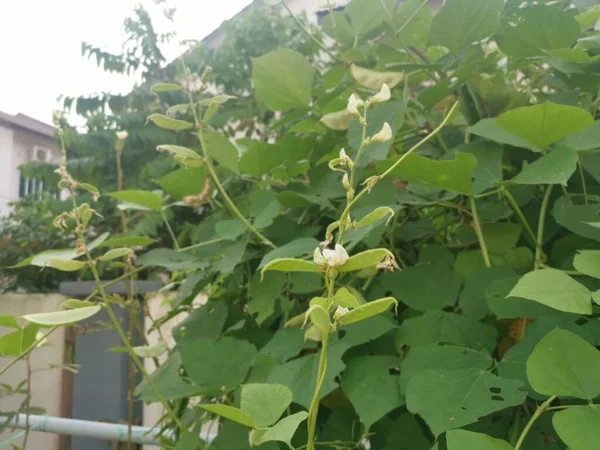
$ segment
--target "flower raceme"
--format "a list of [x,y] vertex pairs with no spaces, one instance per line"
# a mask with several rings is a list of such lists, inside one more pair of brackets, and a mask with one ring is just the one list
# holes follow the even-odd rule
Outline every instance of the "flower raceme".
[[318,246],[314,252],[314,257],[313,259],[315,263],[320,266],[323,266],[327,265],[331,267],[339,267],[343,265],[348,261],[349,257],[348,253],[342,245],[336,243],[334,249],[323,249],[322,252]]

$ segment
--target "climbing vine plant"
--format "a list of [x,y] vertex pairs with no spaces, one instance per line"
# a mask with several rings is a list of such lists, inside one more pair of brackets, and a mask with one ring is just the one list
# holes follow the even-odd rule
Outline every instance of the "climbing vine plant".
[[[57,327],[88,318],[105,308],[144,381],[135,389],[138,400],[163,403],[165,415],[159,424],[165,448],[261,449],[514,450],[560,449],[591,450],[597,447],[600,418],[600,322],[600,150],[599,102],[600,8],[595,1],[448,0],[435,13],[425,0],[353,0],[342,10],[330,10],[318,32],[296,21],[315,47],[306,54],[283,47],[252,60],[252,92],[259,111],[247,119],[260,122],[260,138],[220,135],[215,113],[240,100],[226,92],[212,94],[210,68],[195,74],[183,63],[177,80],[152,87],[165,111],[148,116],[148,126],[171,131],[173,139],[157,147],[181,165],[152,191],[126,190],[106,194],[69,175],[67,153],[59,171],[61,187],[71,190],[74,209],[56,218],[56,225],[79,236],[75,250],[41,253],[21,263],[65,271],[92,271],[98,288],[85,302],[68,300],[63,311],[1,322],[22,336],[16,354],[27,354]],[[158,270],[171,274],[171,309],[155,326],[177,315],[186,317],[174,330],[175,346],[133,347],[111,309],[132,306],[133,299],[106,294],[97,269],[109,265],[129,279]],[[87,240],[87,228],[97,220],[92,204],[77,202],[79,192],[114,198],[125,214],[160,214],[173,241],[152,243],[132,234]],[[201,215],[200,223],[172,228],[167,211],[180,207]],[[163,355],[167,361],[148,374],[141,359]],[[199,293],[209,299],[202,307],[193,302]],[[116,143],[122,147],[128,135],[120,133]]]

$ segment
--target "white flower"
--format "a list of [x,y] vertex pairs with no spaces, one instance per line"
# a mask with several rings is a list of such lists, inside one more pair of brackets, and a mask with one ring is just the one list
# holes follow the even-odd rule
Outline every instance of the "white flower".
[[338,306],[335,312],[334,313],[333,317],[336,321],[340,319],[344,316],[349,312],[349,309],[345,307]]
[[314,252],[313,260],[315,264],[320,265],[318,266],[323,266],[328,264],[328,260],[323,256],[319,247],[317,247]]
[[120,131],[117,131],[116,134],[117,139],[122,141],[126,140],[128,136],[128,132],[124,130]]
[[356,117],[361,117],[360,113],[357,109],[364,106],[364,101],[362,100],[357,96],[353,93],[349,98],[348,102],[347,109],[352,115]]
[[391,139],[392,137],[392,130],[390,126],[387,122],[385,122],[381,130],[381,131],[376,134],[371,138],[371,142],[385,142]]
[[339,158],[345,160],[346,160],[350,159],[346,152],[344,148],[342,148],[339,153]]
[[381,88],[380,92],[372,97],[370,100],[370,103],[379,103],[388,101],[391,97],[391,93],[389,88],[387,84],[385,83],[384,83]]
[[329,266],[334,267],[339,267],[343,265],[347,262],[349,258],[348,254],[342,245],[336,244],[334,250],[328,249],[324,249],[322,252],[322,256],[326,259]]

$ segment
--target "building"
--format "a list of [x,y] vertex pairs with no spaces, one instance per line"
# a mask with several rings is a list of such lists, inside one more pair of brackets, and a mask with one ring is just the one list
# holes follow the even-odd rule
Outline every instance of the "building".
[[40,194],[46,188],[40,180],[22,178],[19,168],[23,164],[32,162],[51,163],[58,163],[61,157],[60,150],[55,138],[56,129],[52,126],[22,114],[11,115],[0,111],[0,216],[6,216],[10,209],[9,204],[24,196]]

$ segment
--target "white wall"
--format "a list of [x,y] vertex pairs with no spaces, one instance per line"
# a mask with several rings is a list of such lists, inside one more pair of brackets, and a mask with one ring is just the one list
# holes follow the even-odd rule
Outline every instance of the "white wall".
[[0,125],[0,216],[5,216],[8,212],[8,208],[7,203],[13,200],[11,187],[13,160],[13,131]]
[[23,164],[31,161],[34,146],[37,146],[51,150],[52,154],[51,162],[58,163],[61,157],[60,151],[57,145],[52,138],[43,137],[23,130],[13,129],[0,125],[0,216],[8,215],[9,209],[8,203],[18,200],[19,196],[19,186],[20,174],[18,167]]

